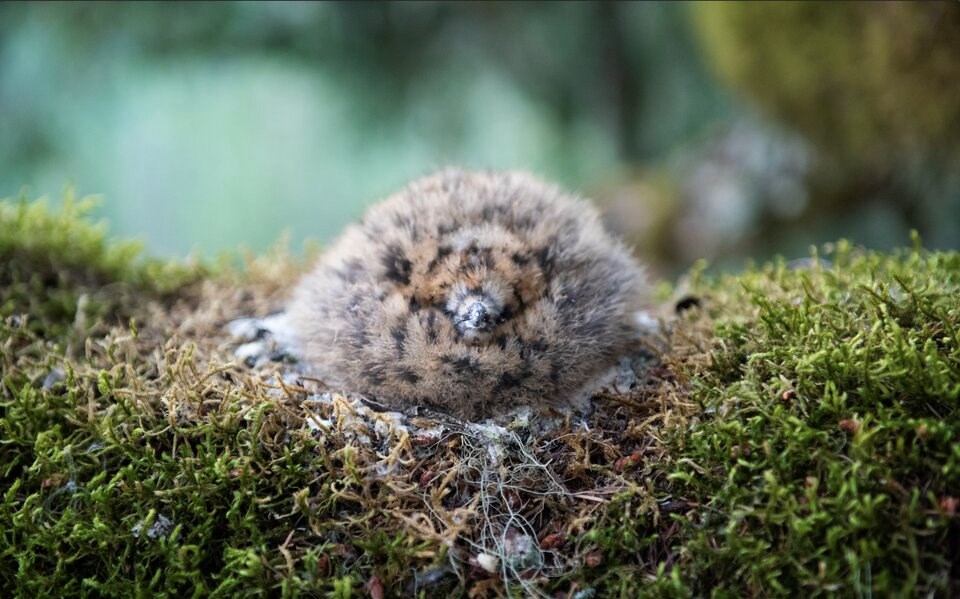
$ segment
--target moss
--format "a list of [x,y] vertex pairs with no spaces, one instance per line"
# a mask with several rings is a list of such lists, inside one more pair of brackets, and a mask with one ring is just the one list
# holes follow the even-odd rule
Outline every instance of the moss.
[[[520,432],[510,439],[544,469],[506,460],[487,482],[476,477],[488,444],[459,429],[435,439],[376,423],[376,415],[350,421],[350,405],[337,396],[318,404],[315,387],[281,381],[283,363],[249,368],[235,358],[222,324],[240,315],[265,314],[278,308],[302,266],[281,254],[249,261],[243,273],[225,270],[155,283],[153,272],[185,272],[159,262],[151,267],[108,243],[73,212],[55,214],[23,203],[3,206],[4,223],[30,221],[34,234],[4,229],[3,278],[24,277],[24,255],[56,275],[36,287],[20,284],[0,326],[0,586],[16,595],[111,596],[363,595],[524,594],[533,590],[569,596],[590,589],[601,596],[956,594],[960,577],[951,557],[960,547],[956,510],[960,493],[960,306],[960,255],[911,249],[889,254],[862,251],[845,242],[826,247],[801,269],[778,261],[736,275],[706,276],[700,266],[691,273],[691,290],[700,299],[665,328],[667,351],[635,389],[599,393],[588,430],[570,424],[545,437]],[[528,524],[542,552],[539,565],[517,557],[514,578],[479,567],[476,558],[493,526],[499,510]],[[121,311],[123,318],[96,316],[78,330],[77,304],[50,311],[44,304],[58,293],[89,294]],[[87,250],[75,253],[51,233],[59,227]]]
[[953,84],[960,76],[960,7],[954,2],[931,2],[839,3],[821,1],[764,3],[740,2],[698,2],[693,13],[706,52],[720,78],[778,120],[808,136],[835,159],[842,158],[847,165],[881,168],[904,162],[936,159],[951,168],[960,154],[960,106],[952,98]]
[[195,264],[174,263],[142,257],[140,244],[133,242],[108,243],[104,224],[92,225],[85,218],[96,205],[93,198],[76,200],[72,192],[68,192],[59,211],[51,212],[44,201],[30,203],[25,199],[0,201],[0,261],[4,266],[0,273],[0,317],[29,314],[31,329],[40,332],[51,326],[49,337],[61,337],[69,323],[82,329],[86,323],[126,315],[121,297],[126,295],[127,305],[137,303],[132,294],[162,295],[171,293],[202,276],[203,269]]
[[677,483],[675,492],[697,506],[684,522],[684,554],[699,589],[739,594],[744,590],[784,593],[799,590],[902,596],[957,593],[958,573],[953,555],[960,544],[960,527],[952,507],[960,490],[960,409],[960,303],[960,255],[903,251],[888,255],[859,251],[844,242],[828,247],[829,264],[818,260],[810,268],[790,269],[782,261],[734,276],[721,277],[704,285],[716,329],[712,364],[696,372],[691,395],[702,408],[698,425],[675,433],[669,444],[676,459],[668,476]]

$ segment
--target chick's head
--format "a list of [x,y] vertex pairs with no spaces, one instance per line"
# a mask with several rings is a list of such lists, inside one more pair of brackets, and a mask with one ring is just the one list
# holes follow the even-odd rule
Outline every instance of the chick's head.
[[533,253],[511,234],[498,227],[485,226],[480,228],[461,230],[440,252],[444,257],[424,287],[427,302],[439,306],[452,321],[455,331],[465,343],[476,345],[488,342],[501,327],[505,326],[543,291],[543,273]]

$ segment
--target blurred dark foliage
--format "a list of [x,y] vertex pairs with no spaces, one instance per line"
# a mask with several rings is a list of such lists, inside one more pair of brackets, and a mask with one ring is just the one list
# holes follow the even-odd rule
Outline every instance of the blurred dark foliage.
[[[0,6],[0,35],[15,28],[26,17],[45,20],[70,51],[78,70],[88,71],[92,63],[110,63],[110,55],[120,51],[173,62],[193,56],[224,57],[276,55],[308,65],[322,64],[336,74],[338,83],[348,88],[375,124],[398,121],[430,75],[453,63],[466,71],[491,66],[506,73],[537,105],[554,113],[561,123],[571,123],[576,116],[588,115],[607,126],[624,160],[656,158],[676,143],[676,137],[688,136],[716,118],[712,106],[720,101],[700,63],[683,8],[672,4],[644,3],[465,2],[197,3],[143,2],[113,3],[6,3]],[[684,102],[661,111],[651,103],[664,79],[684,92]],[[664,119],[673,122],[672,129],[656,137],[643,133],[648,128],[661,129]],[[42,152],[41,134],[31,141]]]
[[839,3],[822,1],[773,3],[699,3],[693,13],[704,51],[718,75],[745,103],[806,138],[817,154],[808,179],[810,206],[797,214],[797,226],[856,219],[879,209],[887,209],[892,219],[919,231],[930,245],[955,247],[960,241],[960,107],[955,87],[960,78],[960,3],[951,0],[934,2]]
[[654,231],[633,228],[635,240],[647,242],[649,254],[684,264],[701,256],[734,264],[744,256],[764,257],[774,253],[802,254],[807,246],[843,236],[872,247],[888,248],[908,243],[910,229],[917,230],[930,248],[956,248],[960,242],[960,106],[954,89],[960,77],[960,2],[925,2],[840,3],[816,2],[703,2],[692,5],[691,14],[703,54],[726,89],[738,99],[738,116],[697,144],[687,146],[665,172],[643,170],[619,189],[620,195],[611,224],[631,222],[625,205],[645,216],[637,220],[660,222]]

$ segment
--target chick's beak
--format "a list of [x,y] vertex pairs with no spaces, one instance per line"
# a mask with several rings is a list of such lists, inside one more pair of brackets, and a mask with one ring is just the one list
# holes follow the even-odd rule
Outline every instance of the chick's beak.
[[486,306],[481,302],[475,302],[468,308],[464,323],[467,327],[475,329],[483,329],[488,327],[490,323],[489,315]]

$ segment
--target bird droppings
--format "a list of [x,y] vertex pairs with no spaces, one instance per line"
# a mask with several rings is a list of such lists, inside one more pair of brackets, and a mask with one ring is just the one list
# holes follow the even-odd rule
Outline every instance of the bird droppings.
[[268,348],[266,344],[261,341],[246,343],[240,346],[234,351],[234,355],[241,360],[249,367],[255,367],[263,359],[268,359]]
[[167,536],[172,530],[174,526],[174,522],[169,518],[161,514],[154,514],[151,523],[147,526],[147,519],[141,520],[135,524],[131,530],[132,535],[136,538],[140,538],[142,533],[147,538],[153,540]]
[[247,341],[257,341],[269,333],[268,329],[262,325],[262,319],[254,318],[239,318],[228,323],[224,329],[233,337]]
[[263,318],[244,317],[233,320],[227,323],[224,328],[231,337],[245,341],[234,350],[234,355],[251,368],[269,362],[295,362],[294,353],[296,349],[294,345],[294,337],[291,333],[285,313],[279,312]]
[[50,390],[64,382],[66,379],[66,374],[64,370],[58,367],[51,370],[44,378],[42,384],[43,389]]
[[499,566],[499,559],[494,555],[485,553],[481,553],[471,560],[478,566],[488,573],[493,574],[497,573]]

